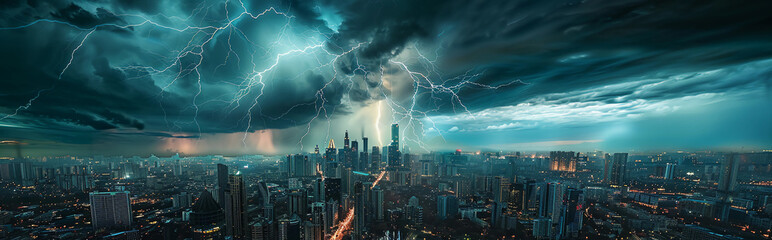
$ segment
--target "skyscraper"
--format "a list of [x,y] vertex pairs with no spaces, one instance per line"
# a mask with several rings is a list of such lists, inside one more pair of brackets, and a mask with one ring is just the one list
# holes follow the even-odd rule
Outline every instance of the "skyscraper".
[[223,227],[223,221],[225,217],[222,209],[218,203],[213,198],[210,192],[205,189],[199,196],[197,201],[192,205],[192,213],[190,213],[190,224],[194,239],[220,239],[224,230]]
[[569,172],[576,172],[577,158],[574,152],[552,151],[550,154],[550,170],[554,171]]
[[578,233],[582,228],[583,222],[583,216],[582,212],[583,206],[583,194],[582,190],[572,188],[568,188],[563,198],[562,215],[560,221],[559,236],[561,239],[568,238],[575,238]]
[[296,214],[299,216],[305,216],[307,212],[308,200],[308,195],[306,189],[303,188],[299,189],[292,189],[289,195],[289,206],[290,214]]
[[556,182],[545,183],[540,189],[539,212],[539,217],[545,217],[552,218],[552,222],[557,222],[560,215],[560,207],[562,203],[563,198],[562,191],[562,187],[560,183]]
[[493,179],[493,187],[492,185],[493,195],[494,201],[499,202],[507,202],[508,193],[510,188],[511,183],[510,185],[509,179],[508,179],[504,177],[498,176]]
[[369,186],[367,186],[361,182],[359,181],[354,183],[354,193],[353,191],[354,199],[354,220],[353,224],[354,232],[354,236],[357,238],[362,238],[363,233],[365,232],[367,216],[367,207],[366,194],[366,189],[369,190]]
[[405,208],[405,216],[406,214],[408,221],[409,219],[412,223],[417,225],[422,224],[423,220],[423,208],[420,206],[419,201],[416,196],[413,196],[409,199],[408,204]]
[[395,123],[396,124],[392,124],[391,128],[392,136],[392,141],[389,147],[388,148],[388,166],[393,167],[401,167],[401,155],[399,149],[400,145],[399,144],[399,125]]
[[369,155],[368,150],[368,138],[363,136],[362,139],[362,152],[360,153],[359,160],[359,164],[360,170],[370,170],[371,168],[371,164]]
[[226,230],[227,234],[235,239],[241,239],[246,237],[247,224],[246,207],[246,193],[242,175],[230,175],[228,184],[230,188],[226,192]]
[[382,189],[378,186],[374,186],[372,190],[372,194],[373,194],[372,200],[374,205],[373,209],[376,221],[380,221],[384,220],[384,194],[383,189]]
[[552,220],[549,218],[538,218],[533,220],[533,229],[532,233],[534,238],[539,239],[549,239],[551,235],[552,231]]
[[358,142],[356,141],[351,141],[351,146],[348,152],[351,164],[351,168],[354,170],[358,170],[356,171],[362,170],[360,165],[359,156],[359,149]]
[[275,234],[273,230],[273,221],[265,218],[261,218],[250,224],[251,234],[251,240],[268,240],[275,239]]
[[740,160],[741,155],[735,154],[727,154],[724,160],[721,165],[719,182],[718,185],[717,190],[725,194],[731,193],[735,191],[737,186],[737,177],[739,168]]
[[373,146],[370,158],[371,158],[370,163],[371,171],[376,171],[380,169],[382,159],[381,152],[378,146]]
[[344,139],[344,149],[348,149],[350,146],[350,142],[349,137],[347,129],[345,132]]
[[438,212],[437,217],[441,219],[453,219],[458,213],[458,200],[455,196],[451,195],[443,195],[437,197],[437,210]]
[[308,237],[305,239],[320,240],[325,239],[326,231],[324,227],[325,204],[322,202],[314,202],[311,206],[311,215],[312,213],[311,221],[312,235],[309,239]]
[[125,228],[131,226],[133,217],[132,216],[131,204],[129,196],[129,192],[93,192],[89,194],[92,223],[94,229],[105,228]]
[[626,165],[628,157],[628,153],[615,153],[613,156],[613,163],[611,169],[610,176],[611,180],[610,183],[616,185],[621,185],[625,183],[626,179]]
[[271,197],[266,182],[260,180],[257,184],[257,190],[258,194],[257,199],[259,205],[257,205],[263,209],[263,216],[269,220],[274,221],[273,211],[271,203]]
[[612,158],[610,154],[606,153],[604,156],[604,161],[603,178],[603,182],[606,183],[610,183],[610,172],[612,165]]
[[173,204],[173,208],[182,209],[189,208],[193,202],[193,195],[186,192],[181,192],[183,193],[173,195],[172,200]]
[[675,164],[671,163],[667,163],[666,166],[664,174],[664,179],[669,180],[673,179],[674,175],[675,168]]
[[337,161],[337,150],[335,146],[334,141],[333,139],[330,139],[328,146],[325,151],[325,153],[324,157],[326,161],[326,162]]
[[306,164],[308,164],[308,157],[302,154],[297,154],[293,155],[287,155],[287,159],[288,175],[291,177],[298,177],[305,176],[307,167]]
[[226,165],[222,164],[217,164],[217,196],[216,194],[217,199],[216,199],[220,206],[220,207],[225,208],[225,193],[228,188],[228,168]]
[[341,179],[339,178],[325,178],[324,182],[325,198],[328,202],[330,200],[341,201],[342,193]]
[[296,215],[292,215],[290,216],[285,216],[278,220],[279,233],[278,240],[300,240],[300,225],[301,219]]

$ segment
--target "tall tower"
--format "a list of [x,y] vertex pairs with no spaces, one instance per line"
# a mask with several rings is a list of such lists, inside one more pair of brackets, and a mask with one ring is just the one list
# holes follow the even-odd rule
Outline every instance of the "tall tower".
[[349,148],[348,153],[350,161],[349,159],[351,166],[351,168],[358,171],[363,169],[359,169],[359,143],[356,141],[351,141],[351,148]]
[[359,164],[360,170],[364,169],[365,170],[371,170],[370,161],[368,150],[368,138],[363,136],[362,139],[363,146],[362,147],[362,151],[359,155]]
[[349,137],[347,129],[345,132],[344,139],[344,149],[348,149],[350,146],[350,144]]
[[399,125],[397,124],[392,124],[392,141],[389,147],[388,148],[388,166],[393,167],[399,167],[401,166],[401,162],[400,160],[401,156],[399,149]]
[[354,221],[353,225],[354,229],[354,233],[357,238],[361,238],[365,230],[365,225],[367,217],[367,203],[365,197],[366,193],[364,188],[370,188],[359,181],[358,181],[354,183],[354,207],[355,211],[354,216]]
[[628,153],[615,153],[613,156],[613,162],[611,167],[611,171],[610,175],[611,179],[611,184],[619,185],[623,184],[626,180],[626,165],[628,157]]
[[228,168],[226,165],[222,164],[217,164],[217,200],[221,208],[225,208],[225,197],[226,199],[225,193],[228,188]]
[[229,175],[229,187],[226,198],[226,230],[227,234],[235,239],[242,239],[246,237],[247,223],[247,217],[245,212],[246,208],[246,194],[242,176],[240,175]]
[[392,146],[396,146],[398,150],[399,148],[399,125],[396,123],[391,125],[392,142],[391,143]]
[[329,162],[336,161],[336,153],[337,151],[333,139],[330,139],[328,146],[326,149],[324,159],[325,157],[326,162]]
[[315,202],[311,204],[312,221],[311,219],[312,232],[311,230],[313,236],[310,238],[307,237],[306,239],[320,240],[324,240],[327,231],[324,226],[325,212],[325,203],[321,202]]
[[719,191],[726,194],[731,193],[735,191],[737,186],[737,178],[740,160],[740,157],[736,154],[728,154],[724,160],[721,165],[719,183],[717,189]]

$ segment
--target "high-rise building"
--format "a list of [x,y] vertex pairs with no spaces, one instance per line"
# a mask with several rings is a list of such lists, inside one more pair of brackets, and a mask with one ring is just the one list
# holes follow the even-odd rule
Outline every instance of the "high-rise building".
[[363,136],[362,139],[362,144],[363,142],[362,149],[361,147],[362,151],[360,154],[359,159],[359,165],[360,169],[358,170],[371,170],[371,164],[369,155],[368,150],[368,138]]
[[418,225],[422,224],[423,220],[423,208],[420,206],[419,201],[416,196],[413,196],[409,199],[408,204],[405,208],[405,214],[408,220],[413,224]]
[[192,211],[189,217],[194,239],[221,239],[223,235],[224,227],[223,221],[225,217],[222,209],[218,203],[214,199],[209,191],[204,190],[199,196],[196,202],[192,206]]
[[610,177],[611,180],[610,183],[616,185],[621,185],[625,183],[626,179],[626,166],[628,157],[628,153],[614,153],[613,158],[613,163],[611,168]]
[[296,214],[299,216],[305,216],[307,212],[308,200],[308,195],[306,189],[292,189],[289,195],[289,206],[290,214]]
[[230,175],[228,184],[230,188],[226,192],[226,233],[235,239],[242,239],[246,237],[247,224],[246,207],[246,193],[242,175]]
[[550,239],[552,231],[552,219],[550,218],[538,218],[533,220],[533,231],[532,233],[534,238],[539,239]]
[[301,240],[300,230],[300,226],[301,220],[298,216],[294,214],[290,216],[285,216],[279,219],[278,222],[279,233],[278,240]]
[[324,225],[325,231],[331,233],[335,231],[335,227],[339,220],[339,215],[340,209],[339,200],[332,199],[328,199],[325,204]]
[[667,163],[666,166],[664,173],[664,179],[669,180],[670,180],[674,178],[675,164],[671,163]]
[[172,200],[173,204],[173,208],[180,209],[182,209],[189,208],[193,202],[193,195],[186,192],[181,192],[183,193],[173,195]]
[[366,230],[366,224],[368,216],[368,209],[367,207],[368,203],[366,197],[370,186],[367,186],[358,180],[354,185],[354,189],[353,193],[354,197],[354,217],[353,224],[354,234],[355,238],[361,238]]
[[731,193],[735,191],[737,186],[737,177],[740,163],[742,155],[734,154],[727,154],[721,165],[720,174],[717,190],[725,194]]
[[263,216],[269,220],[274,221],[273,211],[271,203],[271,199],[270,192],[265,181],[259,181],[257,184],[257,194],[258,192],[257,198],[258,206],[263,209]]
[[500,202],[507,202],[508,200],[507,198],[511,183],[508,181],[510,180],[504,177],[498,176],[494,178],[493,179],[493,183],[492,187],[493,193],[493,201]]
[[553,222],[557,222],[560,215],[560,211],[562,203],[563,198],[562,191],[562,187],[560,183],[554,182],[543,184],[543,186],[540,189],[539,212],[538,217],[544,217],[551,218]]
[[610,154],[606,153],[604,156],[604,161],[603,178],[603,182],[606,183],[610,183],[611,179],[610,178],[610,171],[613,163],[612,162],[612,158]]
[[371,171],[376,171],[380,169],[382,160],[381,152],[378,146],[374,146],[372,147],[371,158],[370,162]]
[[378,221],[383,221],[384,219],[384,194],[383,189],[382,189],[378,186],[374,186],[372,190],[372,194],[373,194],[372,200],[374,204],[373,211],[375,216],[375,220]]
[[455,196],[451,195],[443,195],[437,197],[437,210],[438,212],[437,217],[441,219],[454,219],[458,213],[459,205],[458,200]]
[[132,218],[131,200],[130,202],[129,192],[93,192],[89,194],[92,223],[94,229],[107,228],[126,228],[131,226],[133,217]]
[[305,176],[307,167],[306,165],[308,161],[308,157],[302,154],[297,154],[293,155],[287,155],[287,171],[289,176],[292,177],[298,177]]
[[572,152],[556,151],[551,151],[550,154],[550,159],[551,163],[550,166],[550,170],[554,171],[569,172],[576,172],[577,158],[576,153]]
[[342,193],[341,179],[339,178],[324,178],[324,184],[325,198],[328,202],[330,200],[341,201]]
[[325,151],[325,153],[324,158],[326,162],[330,162],[337,161],[337,150],[335,146],[334,141],[333,139],[330,139],[328,146]]
[[350,147],[348,152],[351,164],[351,168],[354,170],[358,170],[356,171],[362,170],[360,165],[359,156],[359,149],[358,142],[356,141],[351,141],[351,147]]
[[312,236],[309,238],[308,236],[306,239],[318,240],[322,240],[326,239],[327,232],[324,226],[325,212],[325,202],[314,202],[311,206],[311,228],[312,228],[311,232]]
[[563,198],[562,215],[560,220],[559,233],[559,238],[563,239],[566,238],[576,238],[578,233],[582,229],[583,219],[582,211],[583,207],[583,191],[573,188],[568,188]]
[[347,129],[345,132],[344,139],[344,149],[346,149],[350,148],[350,142],[349,137]]
[[217,196],[216,194],[217,199],[216,199],[222,208],[225,208],[225,193],[228,188],[228,168],[226,165],[222,164],[217,164]]
[[496,229],[505,227],[504,226],[504,214],[507,206],[505,203],[499,202],[493,202],[491,206],[492,207],[491,211],[491,215],[490,222],[492,228],[496,228]]
[[265,218],[259,218],[259,219],[251,223],[249,226],[251,230],[251,240],[271,240],[276,238],[273,229],[273,221]]
[[399,141],[399,125],[395,123],[391,127],[392,137],[392,141],[388,149],[388,166],[393,167],[402,167],[401,158],[401,154],[399,148],[400,148]]

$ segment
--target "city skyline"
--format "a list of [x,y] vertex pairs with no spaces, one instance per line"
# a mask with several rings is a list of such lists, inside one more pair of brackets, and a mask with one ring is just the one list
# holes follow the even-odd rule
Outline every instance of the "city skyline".
[[[114,2],[46,1],[39,4],[23,2],[9,3],[0,10],[6,17],[0,20],[0,48],[5,53],[0,68],[6,74],[0,81],[0,140],[24,141],[24,155],[131,155],[282,154],[309,151],[348,129],[356,140],[367,135],[372,146],[388,146],[389,124],[400,123],[404,144],[414,151],[442,151],[456,149],[553,151],[650,151],[697,150],[756,151],[772,149],[772,110],[770,60],[770,19],[760,10],[766,7],[727,1],[654,3],[633,0],[610,3],[592,1],[573,4],[549,1],[528,4],[516,1],[499,4],[470,4],[465,1],[420,2],[402,1],[332,3],[324,1],[204,1],[196,6],[169,1]],[[14,146],[0,145],[0,156],[15,156]]]
[[211,240],[366,240],[418,239],[437,240],[570,240],[587,239],[772,240],[772,37],[772,1],[682,0],[677,1],[617,0],[468,1],[464,0],[181,0],[13,0],[0,2],[0,233],[0,239]]

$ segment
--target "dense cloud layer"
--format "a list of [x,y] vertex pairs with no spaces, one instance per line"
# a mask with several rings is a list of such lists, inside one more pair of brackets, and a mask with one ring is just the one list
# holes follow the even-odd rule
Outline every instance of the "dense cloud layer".
[[[768,0],[742,4],[728,1],[366,1],[153,1],[10,1],[0,4],[0,52],[4,53],[0,61],[0,135],[34,141],[82,144],[141,140],[188,139],[214,134],[252,133],[267,129],[287,129],[283,136],[271,135],[283,151],[296,150],[298,139],[314,131],[340,131],[331,121],[348,117],[382,100],[393,110],[393,119],[407,121],[413,142],[420,142],[422,134],[533,129],[542,122],[596,122],[581,114],[551,119],[547,114],[524,121],[511,115],[563,109],[597,111],[612,117],[605,121],[626,119],[625,108],[644,115],[655,110],[640,103],[661,104],[706,94],[732,96],[731,100],[742,99],[743,92],[759,95],[767,106],[772,85],[767,61],[772,55],[772,17],[766,12],[772,5]],[[492,116],[479,122],[473,115]],[[154,152],[143,145],[138,151]]]

